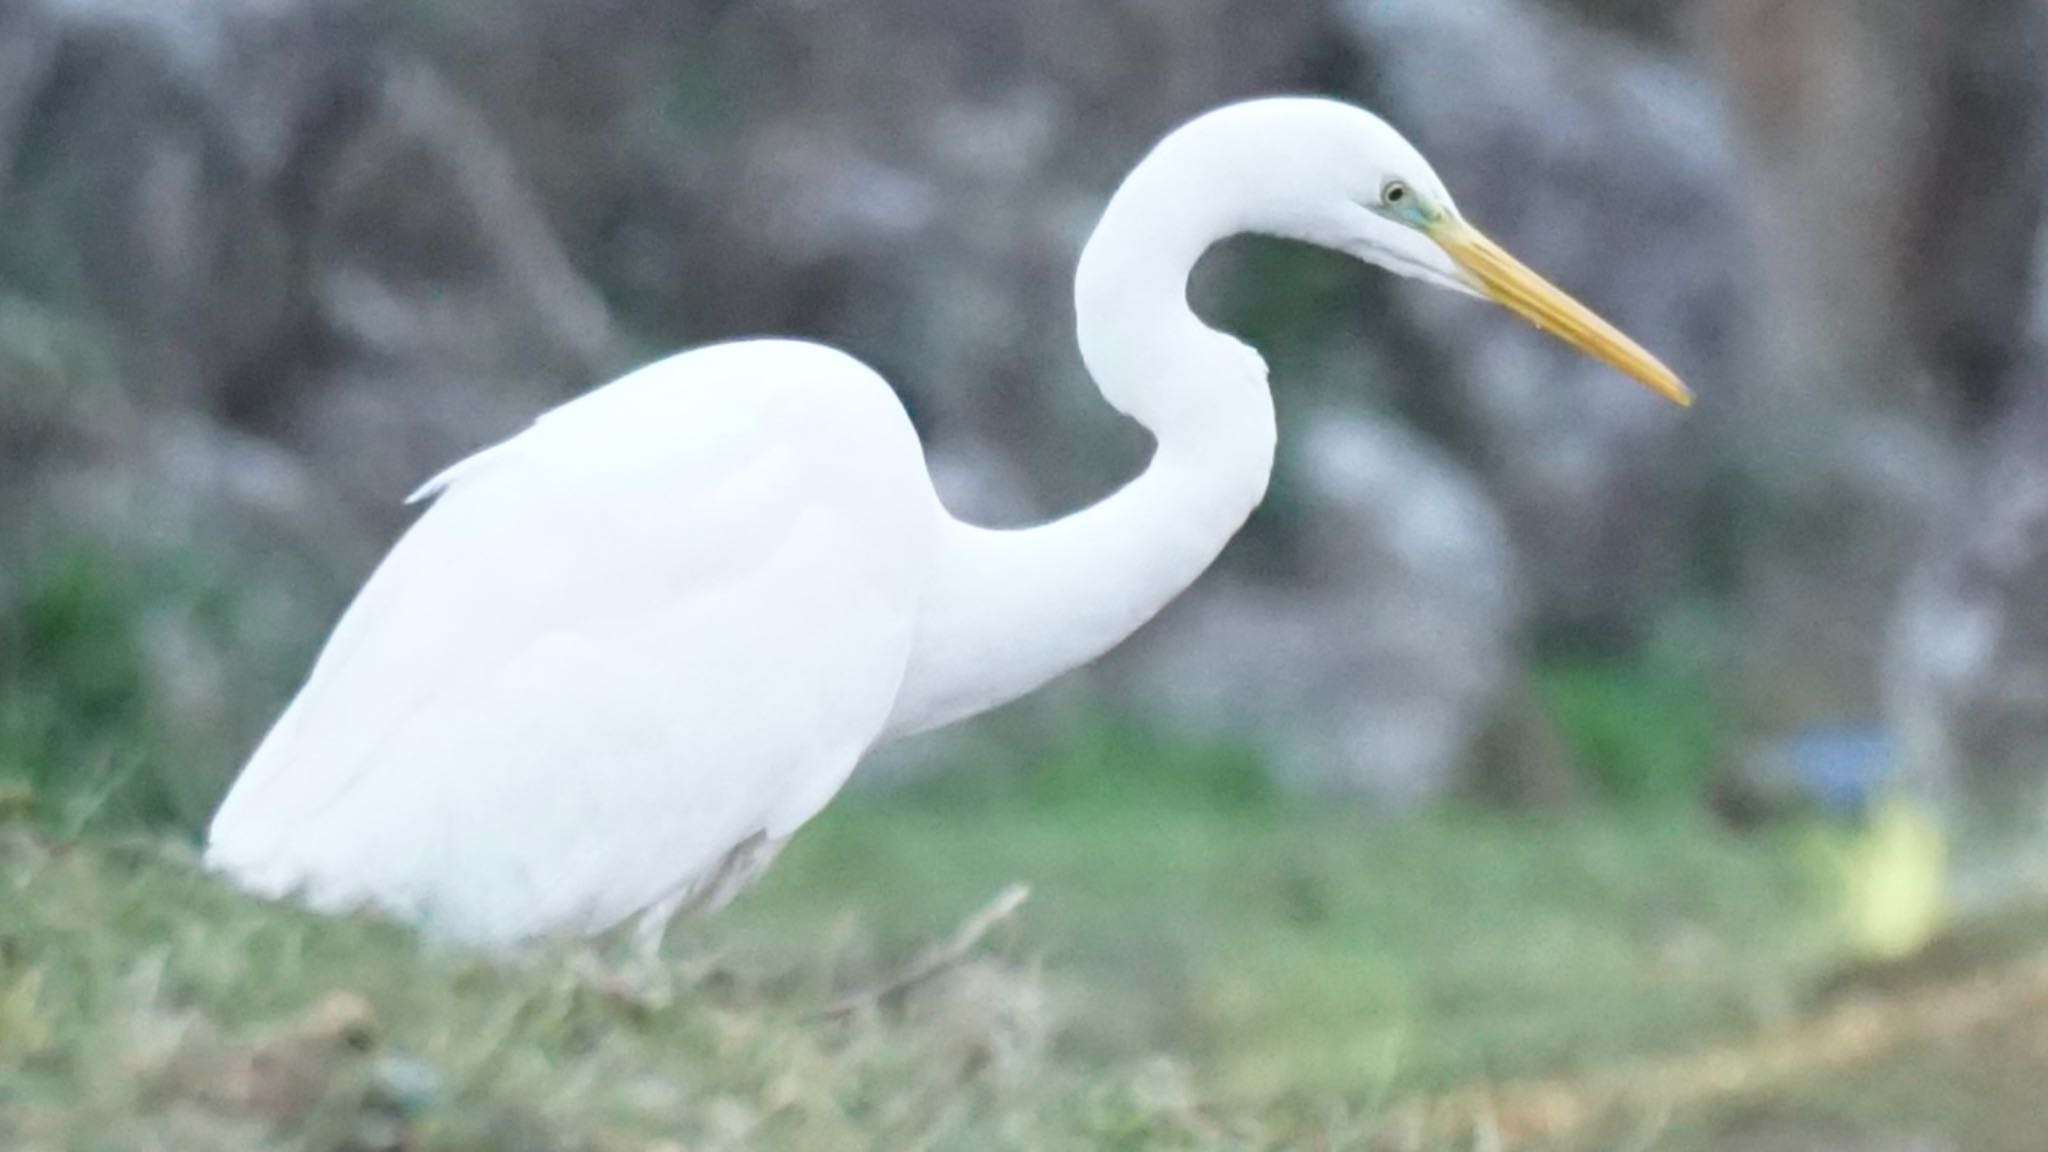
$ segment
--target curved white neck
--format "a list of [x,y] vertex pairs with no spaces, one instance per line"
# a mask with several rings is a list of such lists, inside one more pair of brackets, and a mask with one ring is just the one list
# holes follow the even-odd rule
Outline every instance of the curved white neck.
[[1141,475],[1105,500],[1051,523],[1024,530],[993,530],[951,521],[945,526],[906,676],[884,738],[926,730],[1008,702],[1109,650],[1146,622],[1208,567],[1265,495],[1273,461],[1276,422],[1263,364],[1247,346],[1202,324],[1186,303],[1186,283],[1195,264],[1211,244],[1243,230],[1267,230],[1227,209],[1232,197],[1214,193],[1233,173],[1223,168],[1233,152],[1169,138],[1120,187],[1081,258],[1076,284],[1078,334],[1083,357],[1106,399],[1144,426],[1156,439],[1154,457]]

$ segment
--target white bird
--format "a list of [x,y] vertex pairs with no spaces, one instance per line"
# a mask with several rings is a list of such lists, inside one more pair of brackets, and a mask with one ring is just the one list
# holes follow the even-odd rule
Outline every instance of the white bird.
[[657,931],[678,908],[721,904],[832,798],[870,748],[1005,704],[1117,645],[1203,572],[1264,496],[1275,453],[1275,415],[1263,360],[1246,345],[1203,324],[1185,302],[1187,276],[1208,247],[1238,233],[1274,234],[1338,250],[1405,275],[1497,301],[1684,405],[1691,394],[1659,361],[1474,231],[1420,153],[1375,115],[1337,101],[1273,97],[1214,110],[1167,135],[1119,187],[1081,257],[1075,290],[1080,352],[1106,400],[1151,433],[1156,451],[1140,476],[1097,504],[1034,529],[994,530],[954,520],[936,497],[914,429],[889,385],[855,358],[815,343],[768,339],[705,346],[650,365],[544,414],[531,428],[448,469],[414,496],[435,502],[394,547],[341,618],[304,684],[234,784],[211,825],[207,861],[256,893],[301,896],[323,910],[373,905],[456,939],[498,945],[542,934],[599,932],[637,915]]

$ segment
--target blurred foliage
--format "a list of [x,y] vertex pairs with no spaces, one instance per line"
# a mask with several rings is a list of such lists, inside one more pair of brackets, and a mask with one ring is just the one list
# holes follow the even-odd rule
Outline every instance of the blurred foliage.
[[1283,803],[1282,789],[1263,754],[1251,741],[1208,739],[1172,731],[1159,725],[1097,709],[1060,726],[1060,735],[1049,740],[1010,731],[1002,719],[984,728],[985,737],[965,739],[939,766],[890,791],[890,802],[924,810],[970,813],[1051,812],[1086,810],[1246,812],[1268,811]]
[[0,611],[0,782],[21,804],[37,814],[67,824],[83,819],[87,810],[114,810],[141,817],[169,815],[162,776],[142,770],[149,729],[138,602],[122,570],[82,553],[47,559]]
[[159,557],[137,562],[79,546],[46,555],[0,608],[0,795],[8,796],[8,807],[68,835],[84,830],[147,827],[187,832],[200,827],[211,808],[220,773],[192,772],[179,753],[150,694],[149,633],[153,612],[177,611],[199,626],[214,624],[230,611],[234,593],[225,583],[206,578],[207,566],[193,558]]
[[1618,654],[1559,654],[1538,660],[1531,674],[1538,698],[1577,763],[1608,798],[1627,804],[1692,804],[1702,800],[1716,768],[1726,728],[1708,668],[1690,634],[1694,631],[1687,623],[1670,624],[1639,648]]

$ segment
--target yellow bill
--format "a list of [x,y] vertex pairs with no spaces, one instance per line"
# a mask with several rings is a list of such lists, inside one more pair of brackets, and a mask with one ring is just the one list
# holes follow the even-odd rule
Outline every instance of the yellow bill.
[[1666,365],[1595,313],[1535,273],[1487,237],[1459,219],[1448,216],[1427,232],[1473,279],[1486,294],[1537,327],[1553,333],[1584,352],[1615,367],[1662,396],[1682,406],[1691,406],[1694,395]]

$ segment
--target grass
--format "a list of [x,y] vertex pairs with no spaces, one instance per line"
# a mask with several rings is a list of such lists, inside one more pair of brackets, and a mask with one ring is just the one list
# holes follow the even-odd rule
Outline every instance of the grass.
[[[0,836],[0,1146],[209,1148],[1206,1148],[1363,1146],[1390,1104],[1470,1082],[1603,1067],[1715,1035],[1740,1035],[1788,1012],[1827,958],[1798,845],[1730,841],[1701,826],[1588,817],[1530,828],[1504,818],[1442,816],[1394,826],[1276,803],[1246,812],[1199,804],[1120,810],[1066,800],[969,802],[915,790],[890,797],[857,795],[831,811],[731,913],[672,941],[673,963],[660,974],[632,973],[607,946],[543,948],[510,963],[424,946],[395,925],[315,918],[234,895],[195,870],[187,850],[155,839],[64,841],[19,827]],[[892,1009],[837,1022],[818,1015],[842,993],[883,978],[1013,880],[1034,885],[1033,901],[972,963]]]
[[[1631,1140],[1599,1124],[1512,1148],[1874,1148],[1935,1123],[1960,1148],[2031,1149],[2037,1079],[2048,1072],[2048,970],[2003,989],[2011,961],[2042,956],[2048,916],[1950,942],[1917,964],[1840,974],[1843,952],[1810,828],[1737,838],[1685,817],[1604,810],[1541,820],[1445,811],[1391,824],[1338,808],[1167,796],[1148,771],[1106,778],[1129,807],[1076,791],[1082,759],[996,786],[949,781],[849,796],[798,839],[768,879],[722,916],[678,933],[660,970],[637,969],[622,941],[542,946],[505,960],[424,944],[395,924],[314,916],[239,896],[201,873],[181,839],[104,833],[73,840],[19,824],[0,828],[0,1147],[361,1150],[1034,1149],[1472,1148],[1469,1127],[1406,1141],[1403,1119],[1450,1107],[1504,1126],[1532,1087],[1603,1100],[1617,1083],[1685,1102],[1646,1142],[1633,1127],[1659,1110],[1641,1099],[1613,1111]],[[829,1012],[847,993],[884,982],[1013,881],[1033,885],[1032,901],[947,975],[842,1017]],[[1898,1006],[1896,1027],[1829,1016],[1862,997]],[[1957,989],[1977,1018],[1968,1028],[1925,1022]],[[1761,1086],[1722,1083],[1745,1060],[1767,1070]],[[1841,1130],[1869,1135],[1869,1143],[1813,1143]]]
[[1036,889],[1022,926],[1074,1009],[1062,1042],[1083,1057],[1162,1049],[1188,1058],[1209,1097],[1252,1103],[1295,1094],[1363,1100],[1440,1089],[1474,1077],[1519,1076],[1658,1050],[1677,1037],[1743,1030],[1788,1009],[1792,992],[1822,964],[1829,945],[1804,852],[1788,841],[1761,849],[1685,823],[1590,818],[1534,824],[1502,817],[1452,816],[1380,825],[1353,812],[1277,807],[1263,811],[1057,809],[995,817],[897,801],[853,803],[810,829],[728,927],[759,958],[797,949],[819,924],[842,918],[861,925],[882,958],[900,954],[1014,879]]
[[17,831],[0,848],[0,1107],[0,1147],[35,1148],[605,1149],[708,1148],[992,1147],[1095,1146],[1142,1134],[1147,1146],[1175,1147],[1174,1118],[1141,1110],[1127,1088],[1040,1069],[1021,1079],[985,1070],[972,1045],[910,1019],[833,1024],[811,1018],[820,1003],[804,965],[788,960],[765,975],[723,965],[708,951],[664,974],[621,980],[601,950],[546,948],[507,964],[424,947],[393,926],[318,919],[240,899],[197,874],[183,854],[155,845],[63,847]]

